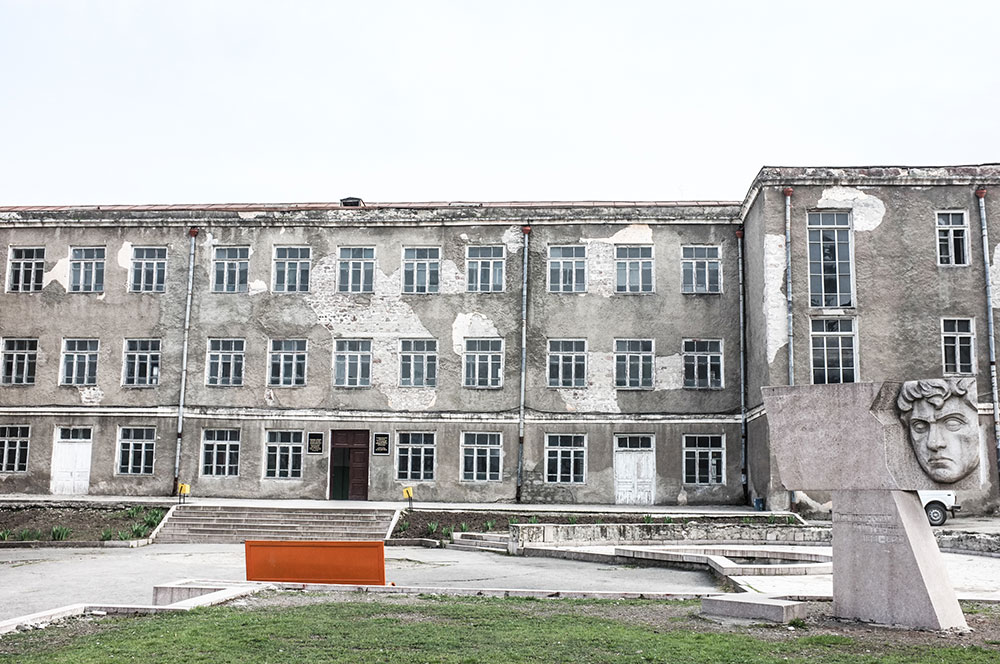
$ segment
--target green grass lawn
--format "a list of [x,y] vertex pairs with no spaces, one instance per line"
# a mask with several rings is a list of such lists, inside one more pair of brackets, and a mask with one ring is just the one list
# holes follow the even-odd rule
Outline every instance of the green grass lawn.
[[743,634],[691,629],[697,605],[660,605],[680,615],[655,625],[631,618],[622,603],[487,599],[427,598],[416,601],[381,600],[326,603],[303,606],[252,608],[225,607],[202,609],[183,614],[78,621],[0,639],[0,662],[34,663],[133,662],[193,664],[199,662],[225,663],[396,662],[415,664],[422,662],[631,662],[735,663],[739,662],[808,663],[931,662],[971,664],[1000,661],[1000,649],[907,644],[890,630],[884,636],[884,643],[862,642],[846,636],[800,632],[802,636],[766,640]]

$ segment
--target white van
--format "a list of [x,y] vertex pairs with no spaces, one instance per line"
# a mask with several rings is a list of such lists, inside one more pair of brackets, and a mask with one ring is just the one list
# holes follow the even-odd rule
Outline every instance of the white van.
[[917,492],[920,498],[929,522],[933,526],[940,526],[944,524],[948,517],[948,511],[954,517],[956,512],[960,510],[960,506],[956,504],[956,494],[954,491],[924,490]]

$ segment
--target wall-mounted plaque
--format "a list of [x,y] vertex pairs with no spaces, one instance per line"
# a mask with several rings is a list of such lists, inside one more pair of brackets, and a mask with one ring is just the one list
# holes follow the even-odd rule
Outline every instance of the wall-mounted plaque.
[[307,436],[307,453],[312,454],[322,454],[324,445],[324,434],[321,432],[310,432]]
[[375,433],[373,436],[373,455],[390,455],[390,445],[389,443],[390,437],[388,433]]

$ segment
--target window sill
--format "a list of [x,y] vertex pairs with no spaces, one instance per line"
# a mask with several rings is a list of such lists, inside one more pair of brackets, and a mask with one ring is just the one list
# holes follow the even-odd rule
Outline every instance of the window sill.
[[150,389],[154,388],[159,387],[158,382],[157,384],[143,385],[121,385],[122,389],[130,390],[135,389],[140,389],[138,390],[146,389]]
[[648,392],[655,391],[655,386],[637,387],[631,387],[615,386],[615,389],[619,391],[638,392]]
[[716,387],[708,386],[690,386],[686,385],[682,388],[686,390],[709,391],[723,391],[726,389],[724,385]]
[[245,387],[242,383],[238,384],[230,384],[226,385],[222,384],[212,384],[206,383],[205,387],[214,389],[219,388]]
[[614,296],[643,296],[656,295],[655,291],[634,292],[614,291]]
[[463,385],[463,389],[482,390],[499,390],[503,389],[503,385],[493,386],[483,386],[467,385]]
[[335,389],[354,390],[361,390],[372,389],[373,385],[339,385],[335,384],[334,387]]
[[547,388],[554,390],[579,390],[588,389],[590,385],[574,386],[560,386],[548,385]]
[[435,385],[396,385],[401,389],[417,389],[436,390],[437,386]]
[[302,477],[268,477],[266,476],[261,479],[267,481],[300,481],[298,482],[304,481]]
[[1,383],[0,387],[7,388],[27,388],[34,387],[37,383]]
[[305,383],[293,385],[273,384],[268,383],[266,386],[267,388],[288,389],[302,388],[308,385]]
[[724,294],[724,291],[709,291],[701,292],[693,291],[689,292],[685,291],[681,291],[681,295],[702,296],[706,295],[711,296],[715,296]]

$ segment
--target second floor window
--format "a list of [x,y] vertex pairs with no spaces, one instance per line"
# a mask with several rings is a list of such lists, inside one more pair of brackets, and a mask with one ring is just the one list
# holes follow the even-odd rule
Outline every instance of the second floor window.
[[811,325],[812,375],[814,384],[852,383],[856,381],[855,328],[853,319],[813,319]]
[[250,248],[243,246],[233,247],[216,247],[213,256],[213,284],[212,291],[220,293],[247,292],[248,288],[249,256]]
[[400,385],[406,387],[434,387],[436,383],[437,355],[437,344],[435,339],[402,339],[400,343]]
[[475,388],[498,388],[502,386],[502,371],[503,339],[466,339],[464,359],[464,386]]
[[808,214],[809,283],[810,306],[824,308],[853,307],[853,282],[850,216],[847,212],[816,212]]
[[4,339],[3,344],[2,367],[2,385],[31,385],[35,383],[35,371],[37,359],[38,339]]
[[103,292],[105,263],[105,247],[92,247],[90,248],[71,248],[70,273],[70,292]]
[[209,339],[207,363],[207,384],[215,386],[239,386],[243,384],[244,355],[245,343],[244,339]]
[[165,288],[166,264],[166,255],[167,251],[165,247],[133,247],[130,283],[129,287],[131,292],[163,292]]
[[99,340],[93,339],[64,339],[63,344],[62,369],[61,384],[83,386],[96,385],[96,377],[98,361]]
[[345,247],[340,249],[339,256],[339,273],[338,292],[372,293],[374,289],[375,255],[375,247]]
[[11,247],[9,257],[8,290],[12,292],[23,292],[40,291],[43,286],[45,249],[41,247],[33,248]]
[[682,293],[721,293],[721,267],[719,247],[711,246],[687,246],[682,248]]
[[965,266],[969,264],[968,260],[967,241],[968,230],[965,213],[958,210],[958,212],[937,212],[938,265]]
[[372,361],[371,340],[356,340],[342,339],[336,341],[336,347],[334,361],[334,377],[335,385],[341,387],[369,387],[371,383],[371,365]]
[[654,357],[653,340],[649,339],[621,339],[615,341],[615,386],[620,389],[651,389],[654,384]]
[[586,387],[586,340],[581,339],[561,340],[549,340],[548,367],[548,386],[560,388],[581,388]]
[[549,250],[548,267],[548,291],[555,293],[586,292],[586,246],[550,246]]
[[500,292],[504,290],[505,273],[504,262],[504,246],[469,246],[467,250],[467,291],[472,292]]
[[683,343],[684,375],[684,387],[693,388],[723,388],[722,362],[722,340],[709,340],[685,339]]
[[649,293],[654,291],[653,246],[616,246],[616,284],[615,291],[619,293]]
[[274,276],[273,291],[278,292],[309,292],[309,281],[311,261],[311,251],[309,247],[274,247]]
[[154,386],[158,384],[160,368],[160,339],[126,339],[125,344],[125,351],[123,367],[123,386]]
[[302,386],[306,384],[307,340],[299,339],[291,340],[272,340],[271,343],[269,379],[268,384],[272,386]]
[[943,370],[945,374],[954,374],[971,375],[975,373],[975,333],[973,319],[942,319],[942,336]]
[[439,293],[440,248],[404,248],[403,263],[403,283],[402,292],[407,293]]

